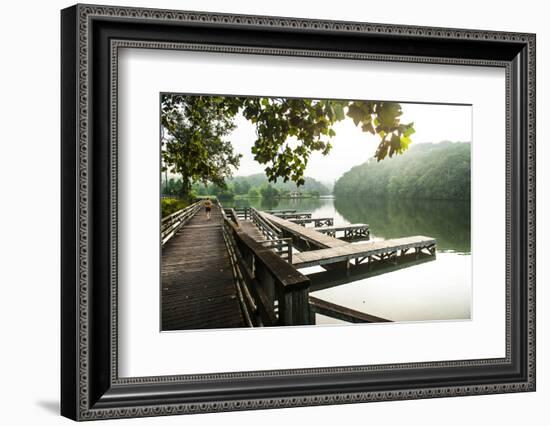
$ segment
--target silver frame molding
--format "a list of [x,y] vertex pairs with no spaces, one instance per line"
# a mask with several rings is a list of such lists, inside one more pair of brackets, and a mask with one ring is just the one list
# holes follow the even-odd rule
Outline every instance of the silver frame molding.
[[[531,34],[346,22],[88,5],[77,5],[62,11],[62,372],[62,414],[76,420],[133,417],[376,401],[458,396],[535,390],[535,37]],[[356,60],[385,61],[500,67],[506,69],[506,358],[422,363],[355,366],[213,374],[118,378],[117,275],[117,175],[118,51],[122,48],[166,49],[267,55],[302,56]],[[369,52],[344,47],[358,40],[367,40],[373,46]],[[323,48],[308,40],[312,35],[330,40],[335,48]],[[244,383],[242,390],[234,394],[223,391],[223,385],[232,382]],[[247,41],[250,33],[266,35],[261,46]],[[388,46],[397,41],[417,54],[406,54]],[[215,34],[217,30],[231,35],[223,45]],[[377,386],[381,375],[391,376],[393,381]],[[416,382],[425,372],[429,385],[421,386]],[[444,57],[439,46],[449,47],[453,55]],[[174,28],[184,33],[185,40],[176,39]]]

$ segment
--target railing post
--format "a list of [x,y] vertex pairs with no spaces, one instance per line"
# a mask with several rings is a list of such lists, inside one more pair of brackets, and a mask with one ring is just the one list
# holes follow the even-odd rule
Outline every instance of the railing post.
[[310,307],[309,310],[309,325],[316,325],[316,314],[314,310]]
[[290,241],[287,241],[288,251],[288,263],[292,265],[293,259],[293,246],[291,238]]
[[305,279],[302,283],[297,283],[289,285],[280,285],[279,288],[278,302],[279,314],[279,322],[281,326],[300,325],[309,325],[311,321],[309,305],[309,279]]
[[257,281],[261,286],[265,293],[269,302],[273,305],[275,298],[275,282],[274,278],[264,266],[259,262],[255,271],[255,277]]

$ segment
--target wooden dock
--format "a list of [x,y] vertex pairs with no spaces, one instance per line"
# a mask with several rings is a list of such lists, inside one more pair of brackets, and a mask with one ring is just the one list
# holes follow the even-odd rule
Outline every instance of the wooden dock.
[[213,205],[211,219],[207,221],[204,209],[196,210],[194,216],[162,247],[162,330],[180,330],[245,327],[237,295],[232,268],[222,233],[222,214],[219,206]]
[[393,239],[367,243],[355,244],[347,244],[342,246],[329,248],[295,254],[293,258],[293,265],[298,268],[302,268],[314,266],[331,264],[345,261],[356,260],[356,265],[373,259],[378,261],[391,259],[394,260],[398,256],[405,255],[412,249],[418,254],[423,250],[427,250],[431,255],[435,255],[436,240],[432,238],[423,236],[412,236],[403,238]]
[[[347,231],[349,239],[369,237],[369,229],[367,224],[354,224],[340,227],[332,225],[332,218],[304,218],[292,219],[279,216],[310,214],[285,211],[278,216],[250,208],[238,210],[214,204],[210,221],[206,217],[201,201],[162,219],[161,225],[162,256],[161,283],[161,327],[162,331],[179,330],[314,324],[316,313],[350,322],[383,322],[389,320],[357,311],[309,296],[309,292],[366,278],[435,259],[436,239],[419,236],[356,244],[344,241]],[[305,275],[299,270],[311,266],[322,266],[322,271]],[[306,222],[315,224],[317,219],[323,225],[316,227],[305,227]],[[336,238],[337,232],[344,232],[344,237]]]

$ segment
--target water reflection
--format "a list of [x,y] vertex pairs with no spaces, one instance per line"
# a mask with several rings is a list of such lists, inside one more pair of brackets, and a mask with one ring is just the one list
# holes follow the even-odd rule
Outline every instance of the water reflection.
[[438,251],[453,251],[461,253],[470,253],[470,201],[425,200],[419,201],[415,200],[389,199],[364,200],[353,198],[338,198],[334,200],[335,209],[350,223],[369,223],[371,231],[371,235],[385,239],[414,235],[423,235],[437,238]]
[[287,209],[295,209],[298,211],[308,211],[312,212],[320,208],[323,203],[327,201],[326,199],[317,198],[285,199],[271,199],[254,198],[250,199],[239,199],[224,201],[222,201],[223,206],[239,208],[252,207],[262,210]]

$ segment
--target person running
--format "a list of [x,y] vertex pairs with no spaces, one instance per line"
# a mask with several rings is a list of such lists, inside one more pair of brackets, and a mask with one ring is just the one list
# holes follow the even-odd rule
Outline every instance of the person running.
[[211,198],[207,198],[204,203],[206,215],[207,220],[209,220],[211,219],[211,215],[212,201],[209,199]]

